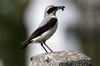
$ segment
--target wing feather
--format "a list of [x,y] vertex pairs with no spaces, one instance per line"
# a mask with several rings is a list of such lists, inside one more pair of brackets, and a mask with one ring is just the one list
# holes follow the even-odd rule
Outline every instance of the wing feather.
[[22,43],[22,48],[26,48],[28,44],[29,44],[33,41],[31,40],[39,36],[45,32],[46,31],[50,29],[56,24],[57,20],[57,18],[52,18],[52,20],[51,18],[49,22],[47,22],[47,24],[41,27],[40,27],[33,32],[31,36]]

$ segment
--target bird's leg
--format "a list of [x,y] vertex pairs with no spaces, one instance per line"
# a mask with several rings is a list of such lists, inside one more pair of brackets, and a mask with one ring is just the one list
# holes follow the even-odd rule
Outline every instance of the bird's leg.
[[43,45],[43,43],[41,43],[41,45],[46,52],[47,54],[48,52]]
[[44,41],[44,45],[52,52],[53,52],[46,44]]

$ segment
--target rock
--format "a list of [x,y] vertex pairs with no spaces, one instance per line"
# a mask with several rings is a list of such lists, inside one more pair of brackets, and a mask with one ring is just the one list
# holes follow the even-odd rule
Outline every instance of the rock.
[[81,53],[74,51],[61,51],[59,52],[53,52],[40,54],[35,56],[31,57],[29,62],[29,66],[92,66],[91,58],[90,58],[82,53]]

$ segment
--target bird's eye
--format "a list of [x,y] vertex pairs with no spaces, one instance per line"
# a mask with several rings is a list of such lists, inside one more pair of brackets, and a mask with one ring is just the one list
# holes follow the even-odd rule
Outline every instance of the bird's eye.
[[47,11],[52,8],[50,7],[46,9]]
[[53,11],[57,9],[57,7],[51,7],[53,8],[48,8],[47,11],[48,14],[52,13]]

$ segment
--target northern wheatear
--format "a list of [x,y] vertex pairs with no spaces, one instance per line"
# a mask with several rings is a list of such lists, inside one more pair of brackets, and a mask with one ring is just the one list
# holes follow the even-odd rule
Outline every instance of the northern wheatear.
[[44,18],[43,20],[37,29],[31,34],[31,36],[26,39],[22,44],[22,48],[28,47],[27,46],[27,45],[33,42],[34,43],[40,43],[42,47],[43,47],[46,52],[49,52],[45,49],[44,44],[52,53],[53,51],[45,44],[47,43],[45,43],[47,39],[48,39],[54,34],[56,30],[58,25],[58,21],[56,15],[57,10],[62,9],[62,11],[63,11],[65,7],[63,6],[58,6],[50,5],[45,9]]

